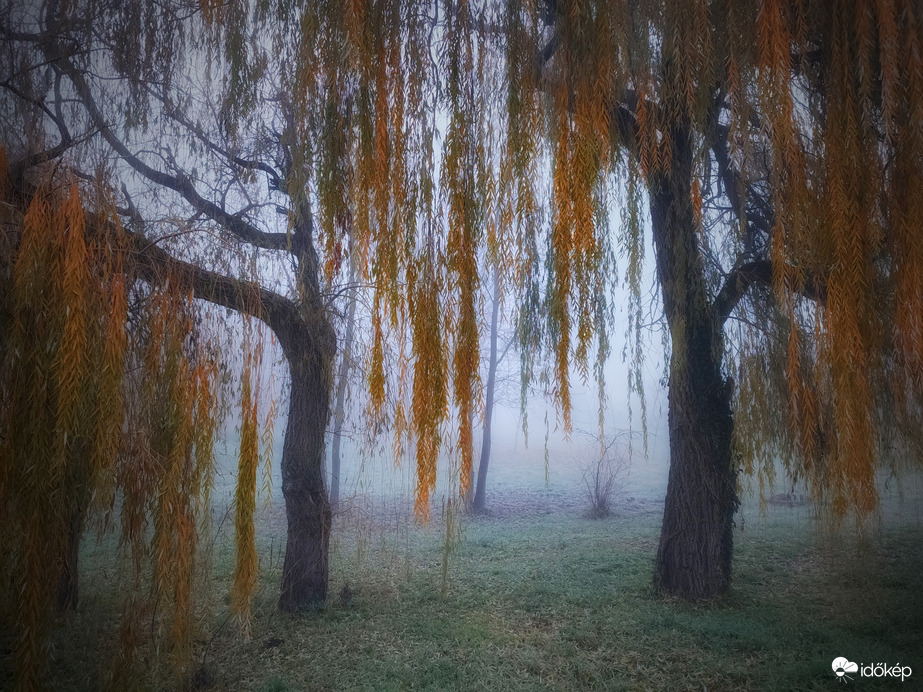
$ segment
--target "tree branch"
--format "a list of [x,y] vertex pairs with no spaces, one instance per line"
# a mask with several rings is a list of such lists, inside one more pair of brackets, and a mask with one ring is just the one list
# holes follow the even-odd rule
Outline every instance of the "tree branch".
[[196,298],[260,319],[274,331],[287,354],[293,341],[301,330],[302,320],[297,308],[293,301],[262,286],[257,282],[244,280],[207,270],[195,264],[175,258],[162,248],[138,232],[126,231],[130,240],[133,261],[129,265],[136,273],[137,277],[153,285],[162,284],[168,277],[190,288]]
[[[196,298],[260,319],[275,333],[287,354],[295,339],[303,338],[303,321],[296,305],[293,301],[264,287],[257,282],[232,277],[205,269],[193,263],[176,258],[143,233],[144,222],[123,184],[123,192],[128,204],[127,209],[118,209],[119,213],[127,217],[138,230],[124,230],[129,240],[132,261],[127,264],[136,277],[154,285],[163,284],[168,278],[189,287]],[[105,228],[105,232],[113,232],[108,223],[101,223],[96,215],[88,215],[96,220],[95,227]]]
[[233,154],[228,150],[213,142],[200,127],[191,122],[171,105],[159,94],[149,87],[145,90],[163,105],[165,114],[195,135],[205,146],[235,165],[245,169],[262,171],[268,175],[270,189],[284,190],[283,176],[271,166],[262,161],[246,159]]
[[218,223],[242,241],[263,249],[291,251],[296,239],[285,233],[265,233],[240,217],[229,212],[199,195],[190,179],[184,176],[175,176],[153,168],[132,153],[115,134],[99,108],[84,77],[63,54],[48,54],[49,58],[58,64],[73,84],[93,124],[107,142],[131,168],[152,182],[179,193],[197,212]]
[[29,168],[48,161],[60,155],[69,148],[76,144],[59,113],[52,112],[41,100],[30,97],[22,92],[9,81],[0,82],[0,87],[12,93],[15,97],[40,109],[57,127],[60,135],[60,140],[58,144],[48,149],[28,155],[11,165],[9,174],[11,178],[18,179]]
[[715,315],[721,324],[725,322],[741,299],[753,284],[771,285],[772,281],[771,262],[762,259],[742,264],[730,272],[724,282],[713,303]]
[[612,114],[611,121],[618,131],[620,140],[628,148],[632,148],[637,142],[639,134],[638,127],[638,123],[635,114],[637,106],[637,94],[632,90],[627,90],[622,99],[615,102]]
[[[740,221],[746,220],[748,227],[768,238],[774,223],[774,212],[769,203],[758,195],[752,185],[743,181],[738,171],[732,166],[728,152],[729,127],[716,124],[712,148],[718,167],[725,194],[730,202],[735,214]],[[754,207],[760,208],[759,212],[747,212],[747,198],[742,198],[740,193],[742,188],[746,190],[748,198],[754,198]]]
[[[725,280],[713,303],[714,313],[722,325],[752,285],[757,284],[768,286],[772,286],[772,264],[767,258],[741,264],[731,271]],[[826,283],[815,277],[807,277],[800,293],[804,297],[822,304],[826,304]]]

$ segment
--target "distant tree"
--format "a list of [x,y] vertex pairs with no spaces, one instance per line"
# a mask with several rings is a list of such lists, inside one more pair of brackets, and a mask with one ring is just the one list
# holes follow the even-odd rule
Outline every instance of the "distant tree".
[[501,332],[500,317],[502,300],[500,270],[494,266],[491,290],[486,301],[490,311],[490,320],[488,337],[487,378],[483,385],[484,407],[484,417],[480,455],[477,469],[474,495],[471,501],[471,509],[476,513],[484,513],[487,505],[487,475],[491,458],[492,446],[493,416],[497,400],[500,377],[497,372],[516,340],[515,336],[504,339],[504,343],[500,343]]
[[349,387],[351,376],[354,369],[355,350],[354,346],[356,323],[356,308],[359,297],[356,284],[355,257],[351,252],[348,278],[349,284],[346,296],[347,302],[343,337],[341,344],[336,376],[331,449],[330,504],[335,509],[340,501],[341,469],[341,446],[345,421]]

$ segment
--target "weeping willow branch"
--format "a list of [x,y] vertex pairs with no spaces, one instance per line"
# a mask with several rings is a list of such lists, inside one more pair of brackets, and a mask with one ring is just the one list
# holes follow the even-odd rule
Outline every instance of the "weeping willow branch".
[[93,96],[92,91],[84,75],[76,69],[63,52],[45,47],[46,56],[60,67],[72,83],[86,109],[91,121],[108,144],[137,172],[152,182],[179,193],[196,211],[221,225],[241,240],[261,249],[291,251],[299,241],[299,236],[282,233],[268,233],[260,230],[239,216],[230,212],[201,196],[190,179],[186,176],[172,175],[152,167],[131,152],[125,144],[116,136]]

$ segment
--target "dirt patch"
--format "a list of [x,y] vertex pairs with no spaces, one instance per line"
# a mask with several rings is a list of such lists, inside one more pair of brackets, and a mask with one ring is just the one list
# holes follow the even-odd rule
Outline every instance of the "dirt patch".
[[515,519],[527,517],[546,516],[551,514],[572,516],[586,510],[583,498],[573,491],[555,490],[522,490],[505,489],[492,491],[488,490],[487,497],[487,510],[478,516],[485,519]]

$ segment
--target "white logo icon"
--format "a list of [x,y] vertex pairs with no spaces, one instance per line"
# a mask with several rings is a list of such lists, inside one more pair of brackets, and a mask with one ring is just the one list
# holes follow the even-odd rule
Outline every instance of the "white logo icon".
[[832,668],[836,675],[841,681],[852,680],[852,678],[846,674],[848,673],[858,673],[859,667],[855,662],[851,662],[844,657],[838,657],[832,661]]

